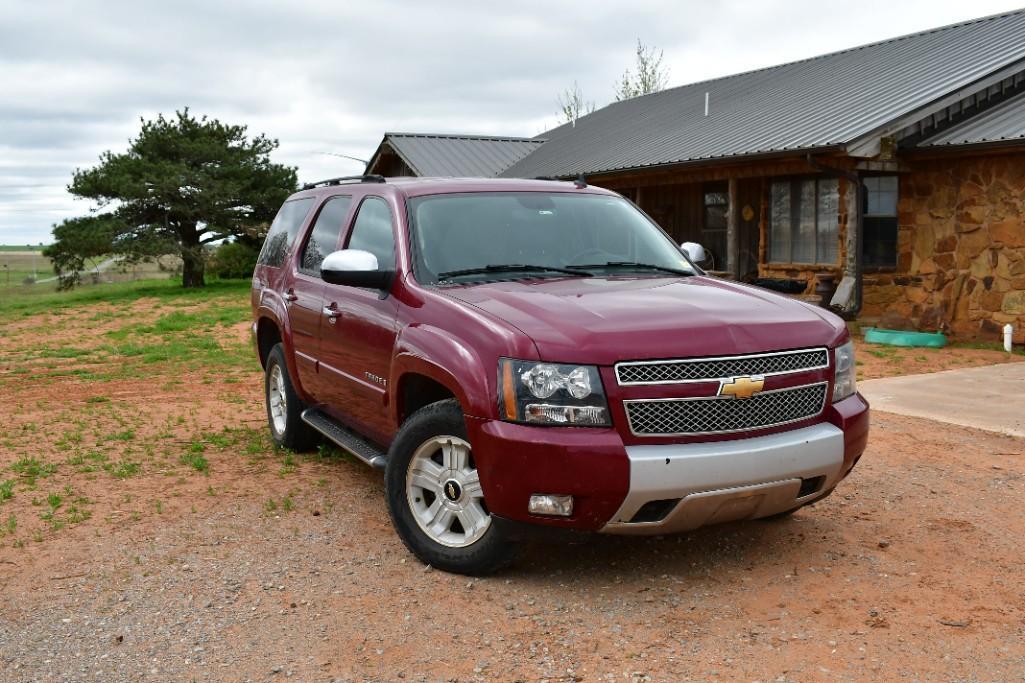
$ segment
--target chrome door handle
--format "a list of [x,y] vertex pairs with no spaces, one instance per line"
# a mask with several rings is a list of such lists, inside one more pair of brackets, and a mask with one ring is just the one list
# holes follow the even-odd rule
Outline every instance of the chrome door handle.
[[333,319],[335,319],[341,315],[341,311],[333,306],[325,306],[322,310],[323,314]]
[[285,293],[284,298],[289,303],[296,301],[299,297],[293,292],[295,291],[290,289]]

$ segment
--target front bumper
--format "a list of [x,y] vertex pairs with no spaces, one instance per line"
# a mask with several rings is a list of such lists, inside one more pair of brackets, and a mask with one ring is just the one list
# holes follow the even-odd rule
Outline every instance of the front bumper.
[[[730,520],[762,517],[786,511],[825,496],[850,472],[866,447],[868,431],[868,404],[857,394],[828,407],[823,421],[800,428],[749,438],[687,443],[627,445],[615,429],[528,426],[466,416],[468,432],[490,513],[510,522],[610,533],[663,534]],[[534,493],[574,495],[574,514],[569,518],[534,516],[527,511],[529,498]]]
[[617,512],[601,531],[608,533],[657,534],[686,531],[714,523],[763,517],[790,510],[823,495],[834,487],[844,473],[844,433],[832,424],[821,423],[806,428],[747,439],[707,443],[630,446],[626,449],[630,464],[630,485],[628,494]]

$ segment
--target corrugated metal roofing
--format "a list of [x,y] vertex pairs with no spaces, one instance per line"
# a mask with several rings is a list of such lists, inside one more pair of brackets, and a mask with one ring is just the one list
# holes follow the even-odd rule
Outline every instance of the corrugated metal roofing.
[[386,133],[384,139],[419,176],[458,177],[493,177],[530,153],[543,143],[542,139],[506,137],[431,134],[396,133]]
[[931,147],[957,145],[990,143],[1011,140],[1025,139],[1025,95],[1020,95],[953,126],[919,143],[917,147]]
[[[616,103],[543,134],[548,142],[501,174],[508,177],[561,177],[733,156],[839,146],[850,143],[957,90],[1025,58],[1025,9],[931,30],[792,63],[679,87]],[[709,114],[704,116],[705,94],[709,95]]]

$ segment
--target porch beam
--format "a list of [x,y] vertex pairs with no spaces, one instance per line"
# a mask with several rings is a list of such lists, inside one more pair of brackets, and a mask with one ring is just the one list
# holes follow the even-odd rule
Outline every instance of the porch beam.
[[736,279],[740,278],[739,239],[739,227],[740,215],[738,181],[736,177],[731,177],[728,181],[728,203],[726,233],[726,270]]

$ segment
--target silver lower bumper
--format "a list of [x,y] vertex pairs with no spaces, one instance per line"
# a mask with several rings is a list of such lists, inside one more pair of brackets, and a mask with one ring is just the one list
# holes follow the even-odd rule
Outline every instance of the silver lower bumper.
[[[630,489],[621,507],[601,531],[607,533],[630,534],[659,534],[685,531],[714,523],[763,517],[786,511],[822,495],[834,487],[841,476],[844,451],[844,432],[830,424],[819,424],[807,428],[755,438],[705,443],[631,446],[626,449],[630,462]],[[652,501],[675,501],[679,503],[660,503],[665,514],[655,521],[631,521],[646,504]],[[815,490],[801,495],[803,480],[815,480]]]

